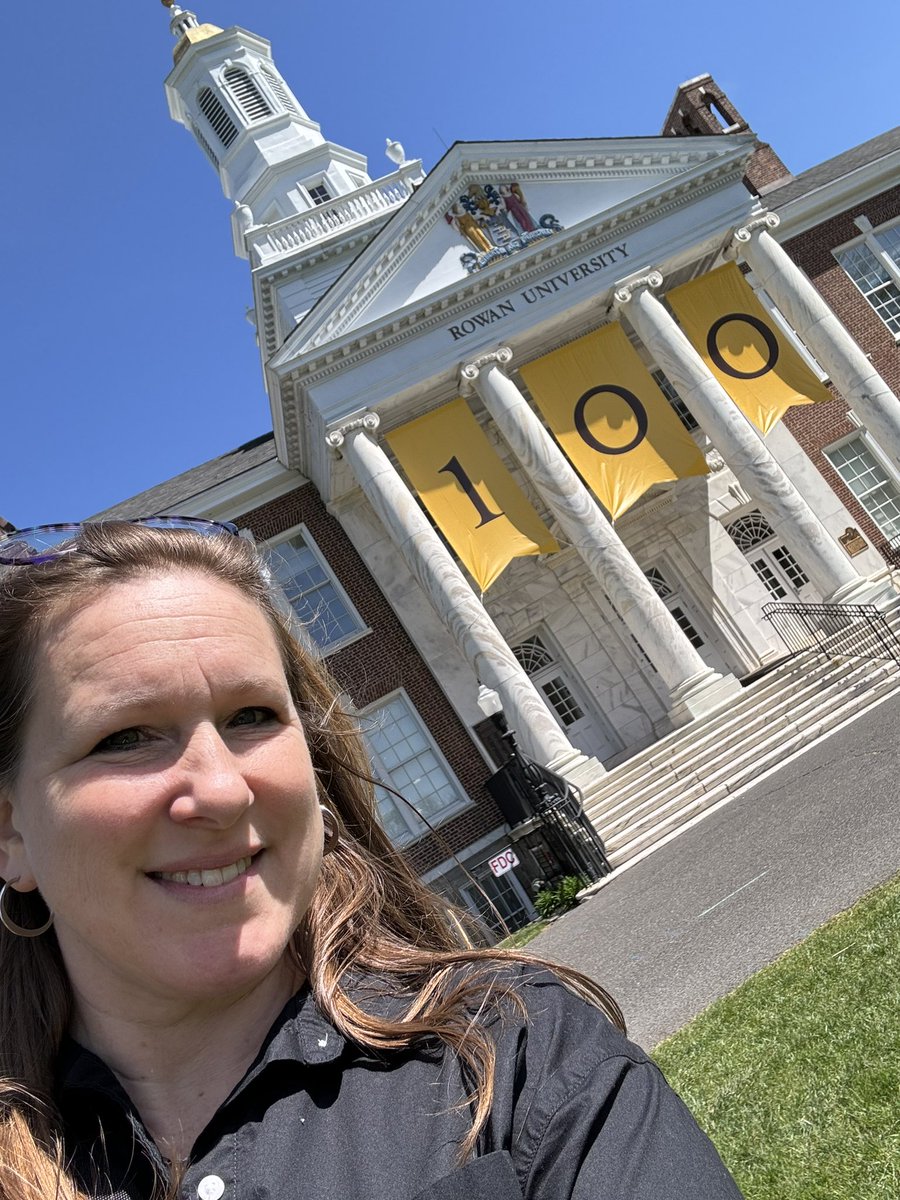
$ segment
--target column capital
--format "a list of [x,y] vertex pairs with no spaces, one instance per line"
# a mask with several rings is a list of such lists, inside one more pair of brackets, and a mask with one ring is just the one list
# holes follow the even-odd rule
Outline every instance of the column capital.
[[491,365],[496,365],[502,368],[508,367],[513,358],[513,353],[510,347],[502,346],[495,350],[482,354],[462,365],[459,372],[460,388],[465,393],[470,392],[482,369]]
[[340,424],[329,428],[325,436],[326,445],[337,453],[343,445],[348,435],[355,432],[375,433],[380,425],[380,417],[376,412],[370,410],[361,412]]
[[749,243],[754,232],[765,229],[775,229],[781,222],[781,218],[775,213],[767,211],[752,218],[736,228],[733,233],[733,241],[743,244]]
[[614,292],[614,300],[617,305],[627,305],[633,298],[636,292],[645,288],[658,289],[663,285],[663,276],[660,271],[653,269],[646,273],[629,277],[616,284]]

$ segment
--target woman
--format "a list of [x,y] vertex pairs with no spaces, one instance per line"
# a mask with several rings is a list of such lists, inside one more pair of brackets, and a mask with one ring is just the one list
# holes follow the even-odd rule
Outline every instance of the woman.
[[380,830],[361,742],[322,669],[290,636],[274,604],[256,551],[232,529],[188,518],[13,533],[0,548],[0,795],[0,986],[3,1107],[0,1113],[0,1197],[129,1200],[169,1197],[376,1200],[675,1198],[722,1200],[739,1195],[713,1150],[656,1070],[622,1035],[618,1008],[599,987],[568,969],[547,970],[523,956],[471,949],[445,904],[422,887]]

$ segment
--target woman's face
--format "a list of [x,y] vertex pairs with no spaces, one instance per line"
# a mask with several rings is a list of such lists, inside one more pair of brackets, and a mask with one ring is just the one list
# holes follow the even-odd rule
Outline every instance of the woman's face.
[[26,727],[21,768],[9,795],[1,846],[6,852],[4,878],[19,878],[18,889],[38,888],[55,914],[55,929],[76,995],[112,997],[135,988],[167,997],[210,999],[245,993],[282,963],[288,940],[309,906],[322,860],[323,827],[305,735],[289,692],[274,635],[260,611],[232,586],[186,570],[113,585],[90,602],[56,617],[45,630],[37,661],[33,709]]

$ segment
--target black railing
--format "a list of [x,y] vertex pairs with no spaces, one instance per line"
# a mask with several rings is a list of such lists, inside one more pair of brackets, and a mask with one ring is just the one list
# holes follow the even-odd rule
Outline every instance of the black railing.
[[848,605],[820,603],[776,602],[763,605],[762,615],[773,627],[791,654],[813,651],[831,657],[851,657],[894,661],[900,663],[900,641],[883,614],[873,605]]
[[507,822],[514,828],[523,822],[534,818],[540,826],[546,841],[565,873],[583,875],[592,881],[610,873],[611,869],[602,840],[584,813],[580,792],[564,778],[522,755],[508,732],[506,736],[512,751],[511,757],[485,784]]
[[900,536],[896,536],[878,543],[873,543],[874,548],[878,551],[887,563],[894,568],[900,568]]

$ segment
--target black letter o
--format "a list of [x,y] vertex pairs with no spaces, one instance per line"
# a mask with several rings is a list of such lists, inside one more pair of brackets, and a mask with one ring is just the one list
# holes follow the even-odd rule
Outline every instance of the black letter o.
[[[639,445],[647,435],[649,422],[646,410],[638,398],[631,392],[615,385],[605,385],[590,389],[581,396],[574,409],[574,422],[576,430],[583,440],[591,447],[602,453],[614,455],[628,453]],[[637,431],[631,442],[621,447],[613,447],[605,445],[595,438],[588,427],[585,418],[585,411],[588,401],[600,393],[610,393],[625,401],[631,410],[637,422]]]
[[[778,361],[779,353],[778,343],[772,331],[762,320],[750,314],[742,313],[730,313],[716,320],[708,332],[707,341],[707,348],[710,358],[721,371],[735,378],[742,379],[750,379],[757,378],[772,370]],[[742,372],[732,366],[725,361],[717,345],[717,334],[723,326],[731,321],[741,321],[748,324],[762,336],[769,353],[769,359],[760,369],[750,372]]]

